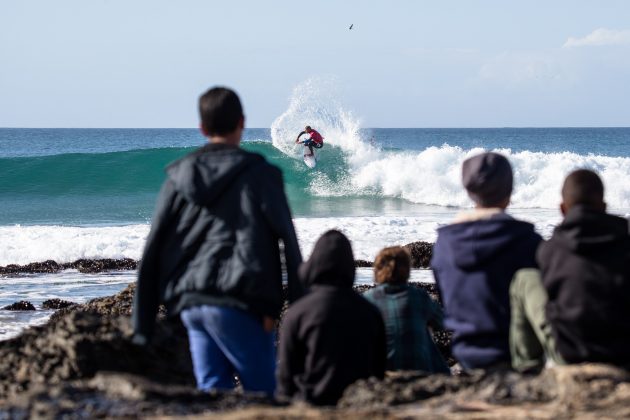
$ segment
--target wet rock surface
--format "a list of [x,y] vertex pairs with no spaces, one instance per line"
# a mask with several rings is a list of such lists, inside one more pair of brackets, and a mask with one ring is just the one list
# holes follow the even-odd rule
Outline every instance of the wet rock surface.
[[52,299],[45,300],[42,304],[42,308],[45,309],[52,310],[56,310],[66,308],[72,306],[77,305],[76,303],[56,298]]
[[362,260],[355,260],[355,267],[360,268],[366,268],[373,267],[373,263],[372,261]]
[[349,408],[381,410],[398,407],[397,413],[402,416],[438,416],[446,418],[568,418],[599,414],[605,414],[607,418],[627,418],[630,412],[630,374],[625,370],[611,366],[598,364],[560,366],[545,370],[539,375],[521,375],[514,372],[497,372],[489,374],[478,372],[471,375],[453,376],[436,375],[430,376],[409,372],[390,376],[382,381],[369,380],[357,382],[348,388],[338,405],[341,408]]
[[75,269],[82,273],[96,273],[106,271],[135,270],[138,265],[138,261],[131,259],[80,259],[73,262],[60,264],[52,260],[41,262],[32,263],[24,265],[17,265],[13,264],[0,267],[0,276],[4,276],[30,273],[34,274],[43,273],[56,273],[63,270],[71,269]]
[[192,365],[189,354],[187,334],[181,322],[162,320],[156,324],[155,337],[149,346],[141,347],[131,344],[131,333],[130,316],[134,285],[130,286],[116,296],[96,299],[86,304],[70,306],[55,313],[46,325],[29,328],[18,337],[0,342],[0,399],[29,389],[40,384],[53,384],[75,379],[90,378],[100,371],[115,371],[142,375],[165,384],[193,384]]
[[[52,260],[31,263],[24,265],[19,265],[13,264],[5,266],[0,266],[0,276],[7,276],[21,274],[32,274],[55,273],[69,269],[75,269],[82,273],[95,273],[109,271],[136,270],[140,261],[126,258],[124,259],[81,259],[68,263],[58,263]],[[403,246],[411,253],[412,268],[428,268],[432,254],[433,244],[426,242],[414,242]],[[355,260],[355,267],[360,267],[364,268],[373,266],[373,261],[363,260]]]
[[12,304],[5,306],[2,308],[3,310],[16,311],[34,311],[37,309],[30,302],[26,301],[19,301]]
[[246,408],[255,405],[275,406],[273,402],[261,395],[226,392],[203,393],[196,390],[193,386],[166,384],[151,381],[136,375],[101,372],[89,381],[74,381],[50,386],[40,385],[12,400],[9,406],[0,409],[0,417],[4,416],[15,419],[44,418],[98,418],[113,417],[136,418],[146,416],[180,416]]

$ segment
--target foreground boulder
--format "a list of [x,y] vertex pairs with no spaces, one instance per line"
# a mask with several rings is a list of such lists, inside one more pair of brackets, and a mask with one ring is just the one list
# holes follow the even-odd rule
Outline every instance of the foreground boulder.
[[397,414],[404,417],[425,416],[443,416],[447,418],[508,418],[559,418],[590,416],[605,414],[607,418],[628,418],[630,414],[630,373],[622,369],[603,364],[585,364],[581,365],[560,366],[545,370],[539,376],[521,375],[514,372],[498,372],[491,374],[478,374],[447,377],[442,375],[425,376],[421,374],[405,373],[391,376],[382,381],[360,381],[348,388],[339,404],[340,408],[351,409],[391,410],[395,406]]
[[56,273],[63,270],[71,269],[75,269],[82,273],[96,273],[106,271],[110,271],[133,270],[137,269],[139,262],[135,260],[127,258],[121,259],[80,259],[73,262],[60,264],[55,261],[50,260],[22,265],[13,264],[5,266],[0,266],[0,276],[13,275],[27,273]]
[[19,301],[12,304],[5,306],[2,308],[3,310],[16,311],[35,311],[36,309],[33,304],[27,301]]
[[92,378],[98,371],[113,371],[137,374],[165,384],[194,384],[186,330],[178,320],[157,322],[155,334],[150,346],[140,347],[133,345],[130,340],[132,331],[129,317],[135,285],[131,285],[115,296],[95,299],[86,304],[69,306],[56,312],[46,325],[28,328],[18,337],[0,342],[0,399],[29,389],[40,384],[54,384],[77,379]]
[[131,330],[129,318],[120,316],[104,317],[94,313],[75,310],[54,322],[38,327],[31,328],[16,338],[0,342],[0,359],[2,363],[0,371],[0,399],[26,390],[36,385],[55,384],[76,379],[90,378],[100,371],[112,371],[138,374],[164,384],[193,384],[192,364],[189,355],[187,337],[184,327],[178,323],[161,322],[157,324],[155,338],[149,347],[137,347],[130,342]]
[[88,380],[76,380],[53,385],[38,384],[28,391],[15,397],[5,404],[0,405],[0,418],[22,419],[39,418],[135,418],[147,416],[179,416],[209,413],[228,410],[240,410],[251,405],[273,407],[273,402],[261,395],[232,392],[220,392],[206,393],[198,391],[191,385],[166,384],[149,380],[140,376],[122,373],[102,372]]

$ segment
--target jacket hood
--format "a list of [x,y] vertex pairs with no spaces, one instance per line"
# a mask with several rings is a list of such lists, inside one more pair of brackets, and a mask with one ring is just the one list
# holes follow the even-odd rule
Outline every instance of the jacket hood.
[[300,279],[306,287],[320,284],[330,285],[345,288],[352,288],[355,276],[355,270],[354,259],[350,242],[340,231],[332,230],[323,234],[316,243],[310,258],[299,267],[298,274]]
[[174,188],[188,200],[197,204],[206,206],[214,202],[239,175],[251,166],[264,160],[263,156],[245,151],[236,146],[221,144],[208,144],[203,147],[168,166],[166,170],[168,178],[173,182]]
[[591,252],[593,250],[601,250],[603,247],[617,244],[620,241],[627,239],[629,231],[629,224],[627,219],[602,212],[589,209],[583,206],[575,206],[569,210],[561,224],[557,226],[554,231],[553,238],[566,247],[571,250],[582,254]]
[[529,223],[517,220],[504,213],[499,213],[487,219],[453,224],[443,227],[438,230],[443,246],[450,248],[450,252],[454,257],[454,262],[458,267],[468,270],[484,265],[511,244],[531,235],[534,231],[534,226]]

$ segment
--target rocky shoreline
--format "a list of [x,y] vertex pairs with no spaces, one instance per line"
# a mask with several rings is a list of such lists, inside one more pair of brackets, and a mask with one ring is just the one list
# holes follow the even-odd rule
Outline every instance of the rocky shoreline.
[[[58,263],[52,260],[48,260],[43,262],[35,262],[24,265],[11,264],[6,266],[0,266],[0,276],[8,276],[22,274],[33,274],[56,273],[64,270],[75,269],[82,273],[98,273],[106,271],[116,271],[133,270],[137,269],[140,261],[127,258],[121,259],[81,259],[68,263]],[[432,254],[433,244],[431,243],[419,241],[402,246],[408,250],[411,256],[412,268],[428,268]],[[373,262],[365,260],[355,260],[355,267],[372,267]]]
[[[135,283],[119,293],[80,304],[53,299],[46,302],[46,308],[57,310],[46,324],[29,328],[15,338],[0,342],[0,418],[26,419],[31,417],[64,418],[175,416],[245,418],[345,418],[350,417],[395,418],[427,417],[436,418],[630,418],[630,372],[610,366],[591,364],[550,368],[535,376],[504,372],[428,376],[420,372],[389,372],[384,380],[361,380],[349,387],[337,407],[317,408],[298,403],[282,404],[259,395],[245,394],[238,390],[231,392],[201,393],[195,389],[186,331],[179,321],[167,319],[163,308],[159,313],[154,340],[146,348],[132,345],[130,319]],[[132,260],[80,260],[72,268],[90,272],[137,268],[137,262]],[[64,265],[48,262],[27,266],[9,266],[0,268],[0,275],[24,273],[24,267],[37,273],[66,269]],[[432,243],[409,244],[416,268],[428,264]],[[451,367],[455,362],[450,353],[450,332],[433,331],[436,342]],[[426,290],[435,299],[439,298],[434,284],[411,283]],[[28,309],[27,302],[16,302],[14,310]],[[361,293],[374,286],[358,285],[354,289]],[[372,266],[367,260],[363,266]]]
[[33,274],[56,273],[64,270],[75,269],[82,273],[97,273],[107,271],[112,271],[135,270],[138,266],[138,261],[126,258],[124,259],[81,259],[68,263],[58,263],[52,260],[48,260],[43,262],[36,262],[23,265],[12,264],[5,266],[0,266],[0,276],[8,276],[20,274]]
[[[283,405],[258,395],[244,394],[240,391],[206,394],[195,390],[185,330],[179,322],[168,320],[160,313],[154,341],[147,347],[137,347],[130,342],[131,330],[130,317],[134,284],[118,294],[59,309],[46,325],[30,328],[17,337],[0,343],[0,418],[63,417],[74,418],[164,416],[193,416],[206,417],[214,415],[231,418],[340,418],[364,416],[379,418],[403,417],[460,418],[555,418],[586,417],[621,418],[630,416],[630,373],[607,365],[585,365],[551,368],[536,376],[525,376],[515,373],[475,373],[452,376],[438,375],[427,376],[420,372],[392,372],[382,381],[371,379],[358,382],[348,388],[338,406],[333,408],[307,407],[301,404]],[[417,285],[434,294],[433,285]],[[357,291],[362,292],[371,286],[358,286]],[[448,350],[448,338],[440,346]]]

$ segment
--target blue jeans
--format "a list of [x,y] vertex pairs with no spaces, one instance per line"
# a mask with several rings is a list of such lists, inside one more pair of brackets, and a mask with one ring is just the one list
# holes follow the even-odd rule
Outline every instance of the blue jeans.
[[234,388],[234,374],[238,375],[245,391],[263,392],[272,397],[276,386],[275,375],[276,361],[274,333],[264,331],[261,320],[248,312],[236,308],[204,305],[183,310],[180,316],[188,332],[192,361],[198,389],[202,390]]

